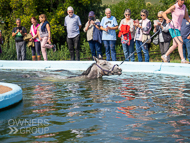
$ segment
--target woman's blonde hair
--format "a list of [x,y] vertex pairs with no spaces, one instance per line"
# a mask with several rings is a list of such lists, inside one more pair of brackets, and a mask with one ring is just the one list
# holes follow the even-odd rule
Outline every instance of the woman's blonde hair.
[[45,14],[42,14],[38,16],[42,18],[44,22],[47,21],[47,18]]

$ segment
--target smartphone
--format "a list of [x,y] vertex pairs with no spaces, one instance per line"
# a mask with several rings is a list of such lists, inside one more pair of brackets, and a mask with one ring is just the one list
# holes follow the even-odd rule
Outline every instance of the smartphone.
[[22,27],[17,27],[17,29],[22,30]]
[[133,21],[135,22],[133,23],[139,23],[138,19],[137,19]]

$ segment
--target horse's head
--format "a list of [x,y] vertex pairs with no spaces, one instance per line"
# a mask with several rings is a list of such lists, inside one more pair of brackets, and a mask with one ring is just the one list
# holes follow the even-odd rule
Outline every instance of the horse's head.
[[100,72],[101,72],[102,76],[105,75],[109,76],[110,75],[121,75],[122,74],[122,70],[118,65],[114,65],[107,61],[102,59],[100,56],[98,60],[97,58],[93,56],[93,57],[96,62],[96,64]]

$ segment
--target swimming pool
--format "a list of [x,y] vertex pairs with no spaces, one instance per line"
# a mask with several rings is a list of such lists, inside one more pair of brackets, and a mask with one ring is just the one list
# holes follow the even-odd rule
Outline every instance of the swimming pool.
[[[36,78],[37,71],[14,71],[0,71],[0,82],[5,82],[17,84],[22,87],[23,93],[23,101],[13,108],[6,110],[0,112],[0,142],[30,142],[34,141],[39,142],[137,142],[141,141],[148,142],[189,142],[190,124],[190,85],[188,76],[183,76],[167,75],[147,73],[135,73],[125,72],[120,76],[103,77],[102,79],[86,80],[78,80],[48,81],[41,78]],[[79,71],[68,72],[64,71],[55,73],[60,76],[72,76],[81,72]],[[23,78],[22,74],[29,74],[31,78]]]

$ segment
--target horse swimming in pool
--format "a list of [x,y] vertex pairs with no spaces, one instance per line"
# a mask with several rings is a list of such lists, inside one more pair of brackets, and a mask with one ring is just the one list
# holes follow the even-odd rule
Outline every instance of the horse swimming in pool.
[[[87,79],[94,79],[101,78],[103,76],[117,75],[121,75],[122,74],[122,70],[118,65],[114,65],[108,61],[102,59],[100,55],[99,58],[93,57],[93,58],[95,61],[88,69],[81,74],[76,76],[77,75],[66,77],[68,76],[62,76],[58,74],[49,73],[41,72],[37,72],[38,77],[44,78],[46,80],[66,79],[75,79],[73,78],[80,79],[82,78]],[[72,73],[72,72],[64,70],[56,70],[53,72],[60,72],[64,71],[67,72]],[[26,74],[22,76],[26,78],[32,77],[30,75]]]

